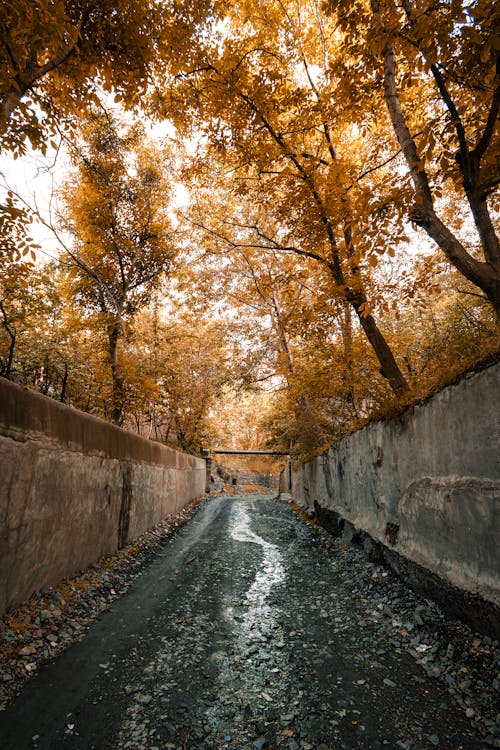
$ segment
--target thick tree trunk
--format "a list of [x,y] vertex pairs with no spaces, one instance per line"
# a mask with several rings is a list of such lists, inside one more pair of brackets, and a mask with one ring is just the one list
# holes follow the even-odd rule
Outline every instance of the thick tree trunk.
[[[402,109],[396,82],[396,61],[393,41],[388,41],[384,50],[384,85],[385,99],[395,134],[405,157],[415,190],[415,204],[410,219],[425,230],[443,252],[452,265],[463,275],[484,292],[500,316],[500,255],[498,242],[488,210],[485,197],[481,195],[479,162],[474,164],[466,145],[462,145],[465,155],[460,157],[460,165],[464,181],[464,188],[484,250],[486,262],[476,260],[437,215],[434,208],[431,189],[426,171],[419,157],[415,141],[410,132]],[[447,93],[441,86],[440,92],[446,97]]]
[[465,277],[483,291],[499,316],[500,314],[500,258],[495,262],[482,262],[478,261],[467,253],[459,241],[439,218],[432,207],[428,208],[416,205],[411,217],[418,225],[423,227],[427,233],[436,243],[444,253],[452,265]]

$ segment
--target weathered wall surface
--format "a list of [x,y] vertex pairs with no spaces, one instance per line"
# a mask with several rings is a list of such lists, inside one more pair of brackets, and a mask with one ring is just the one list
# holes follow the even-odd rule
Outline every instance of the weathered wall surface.
[[142,438],[0,378],[0,613],[21,601],[42,586],[52,584],[122,546],[205,491],[206,475],[205,461]]
[[371,424],[336,443],[317,459],[293,468],[290,489],[286,474],[282,476],[281,492],[289,491],[302,505],[329,513],[340,532],[345,522],[393,551],[459,589],[500,605],[500,367],[496,364],[441,391],[425,404],[410,409],[399,418]]

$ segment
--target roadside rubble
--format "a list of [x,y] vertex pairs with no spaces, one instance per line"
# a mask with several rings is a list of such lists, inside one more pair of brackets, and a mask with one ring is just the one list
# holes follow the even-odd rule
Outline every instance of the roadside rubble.
[[[424,672],[444,685],[454,703],[462,709],[471,726],[487,747],[500,748],[500,650],[499,641],[470,629],[466,624],[445,614],[436,603],[417,594],[390,570],[369,561],[363,549],[355,545],[341,545],[322,527],[316,525],[313,518],[306,518],[300,508],[292,505],[302,518],[312,524],[320,537],[335,557],[337,572],[344,584],[352,585],[353,604],[364,611],[360,625],[370,622],[376,624],[378,630],[385,633],[387,648],[393,648],[396,653],[408,653],[422,668]],[[390,684],[390,679],[386,678],[385,683]]]

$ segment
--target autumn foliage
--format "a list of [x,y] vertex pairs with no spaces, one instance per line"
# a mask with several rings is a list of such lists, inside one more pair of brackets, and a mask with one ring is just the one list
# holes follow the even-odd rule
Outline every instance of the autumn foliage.
[[146,435],[194,452],[222,441],[229,447],[266,445],[307,456],[367,421],[425,396],[468,369],[497,358],[500,299],[500,253],[498,241],[498,115],[500,104],[498,18],[492,3],[373,0],[166,3],[125,1],[95,4],[81,3],[5,3],[0,12],[0,141],[4,151],[22,157],[32,148],[45,151],[54,137],[71,164],[58,188],[58,212],[48,220],[37,201],[39,219],[57,235],[61,251],[46,266],[29,233],[35,207],[6,187],[0,210],[0,374]]

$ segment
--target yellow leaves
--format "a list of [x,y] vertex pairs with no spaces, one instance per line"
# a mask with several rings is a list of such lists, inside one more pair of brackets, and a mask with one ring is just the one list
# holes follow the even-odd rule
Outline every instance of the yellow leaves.
[[[104,2],[96,4],[87,0],[77,4],[62,0],[52,3],[33,3],[26,0],[5,0],[0,9],[0,25],[3,29],[0,44],[0,102],[4,114],[11,105],[16,115],[9,113],[0,123],[3,136],[8,126],[17,144],[28,136],[34,145],[41,145],[47,132],[48,121],[56,112],[60,123],[69,115],[78,115],[94,95],[91,91],[97,81],[107,90],[117,92],[117,100],[128,106],[136,106],[146,91],[156,70],[162,74],[168,61],[158,53],[160,43],[170,57],[176,54],[162,43],[168,38],[171,22],[168,13],[158,13],[155,0],[119,0],[113,3]],[[21,101],[31,96],[48,117],[39,120],[30,133],[30,112],[10,96],[9,91],[17,92]],[[197,36],[201,26],[185,24],[176,45],[188,50],[189,40]],[[179,28],[172,28],[172,36],[179,35]],[[5,144],[12,147],[10,134]],[[201,14],[204,2],[198,4]]]
[[431,295],[437,296],[441,294],[442,290],[440,285],[438,284],[433,284],[429,285],[428,290]]

